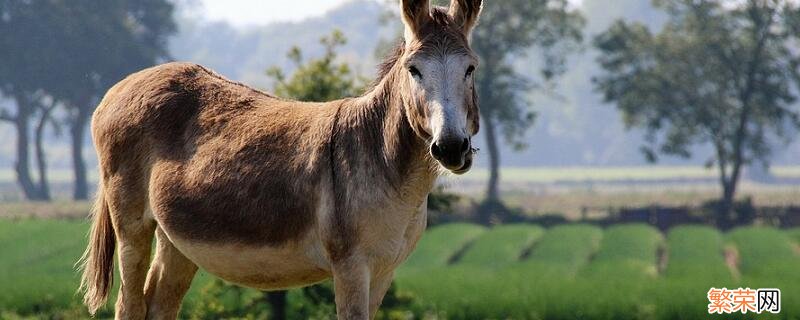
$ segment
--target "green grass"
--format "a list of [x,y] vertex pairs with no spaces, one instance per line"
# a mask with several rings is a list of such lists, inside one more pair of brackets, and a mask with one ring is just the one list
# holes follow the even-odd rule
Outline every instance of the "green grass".
[[787,235],[794,241],[796,246],[799,245],[800,245],[800,228],[793,228],[786,231]]
[[484,233],[475,240],[474,244],[467,249],[457,263],[467,265],[496,268],[517,262],[523,253],[544,233],[541,227],[529,225],[505,225],[495,227]]
[[602,230],[594,226],[577,224],[573,225],[556,226],[547,231],[542,238],[538,241],[529,255],[523,262],[524,267],[534,272],[566,275],[571,276],[587,262],[592,254],[596,251],[602,238]]
[[779,278],[784,277],[787,273],[800,271],[800,257],[794,246],[794,241],[786,234],[776,229],[756,227],[745,227],[736,229],[728,234],[728,240],[737,248],[739,256],[739,268],[743,276]]
[[415,250],[403,265],[407,268],[417,268],[441,266],[447,265],[456,254],[469,243],[486,231],[486,228],[472,224],[450,224],[425,232],[419,242]]
[[729,282],[733,280],[731,272],[725,261],[723,243],[723,238],[719,231],[710,227],[702,226],[681,226],[670,230],[667,237],[668,259],[665,274],[669,278],[688,279],[701,277],[715,280],[719,282]]
[[651,277],[657,275],[657,253],[662,241],[662,237],[658,230],[650,226],[639,224],[628,224],[609,227],[605,232],[598,251],[590,263],[582,271],[586,276],[609,277],[613,278],[617,276],[630,277],[638,276]]
[[737,249],[739,257],[739,266],[742,276],[738,286],[756,288],[778,288],[782,290],[782,314],[788,318],[800,319],[800,277],[797,272],[800,268],[800,256],[797,251],[796,242],[787,233],[773,228],[759,227],[743,227],[733,230],[727,234],[726,240]]
[[0,264],[0,283],[4,289],[0,291],[0,310],[16,309],[21,312],[31,312],[36,310],[67,306],[75,302],[73,296],[77,287],[78,277],[73,267],[85,247],[85,233],[89,224],[82,222],[47,220],[23,220],[14,222],[0,221],[0,256],[3,260]]

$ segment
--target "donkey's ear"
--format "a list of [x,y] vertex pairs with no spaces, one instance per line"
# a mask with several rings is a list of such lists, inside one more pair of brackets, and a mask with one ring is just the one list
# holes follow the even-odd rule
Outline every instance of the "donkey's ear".
[[465,35],[469,36],[472,30],[476,24],[482,7],[482,0],[451,0],[449,9],[449,13],[457,24],[460,25]]
[[405,38],[407,43],[417,38],[422,27],[430,19],[430,7],[429,0],[401,0],[401,9],[402,17],[405,27]]

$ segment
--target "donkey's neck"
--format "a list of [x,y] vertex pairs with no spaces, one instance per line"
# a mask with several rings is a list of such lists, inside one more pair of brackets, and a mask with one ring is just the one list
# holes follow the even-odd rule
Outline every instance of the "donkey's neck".
[[438,167],[428,154],[427,143],[415,133],[410,124],[402,100],[401,92],[397,92],[401,86],[396,85],[396,77],[390,74],[383,79],[371,90],[361,97],[344,100],[340,109],[337,124],[339,133],[349,135],[337,137],[337,141],[348,143],[350,165],[366,165],[360,169],[369,171],[370,176],[383,179],[397,191],[406,194],[413,190],[423,190],[426,195],[436,178]]

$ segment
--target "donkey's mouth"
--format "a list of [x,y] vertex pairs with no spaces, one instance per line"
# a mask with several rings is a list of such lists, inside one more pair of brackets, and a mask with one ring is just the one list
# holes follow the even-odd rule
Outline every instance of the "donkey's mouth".
[[465,158],[464,163],[460,168],[453,170],[450,171],[458,176],[467,172],[471,169],[472,163],[472,158],[471,154]]

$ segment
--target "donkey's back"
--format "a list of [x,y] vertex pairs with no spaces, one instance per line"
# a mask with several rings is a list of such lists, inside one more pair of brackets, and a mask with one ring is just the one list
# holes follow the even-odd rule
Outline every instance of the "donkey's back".
[[182,63],[169,63],[134,74],[111,89],[95,113],[92,126],[93,135],[99,155],[102,179],[107,180],[119,176],[150,177],[137,180],[141,192],[148,191],[154,215],[167,228],[192,240],[239,242],[253,244],[275,244],[299,235],[313,220],[311,216],[317,203],[316,195],[327,150],[335,106],[283,100],[226,79],[198,65]]

